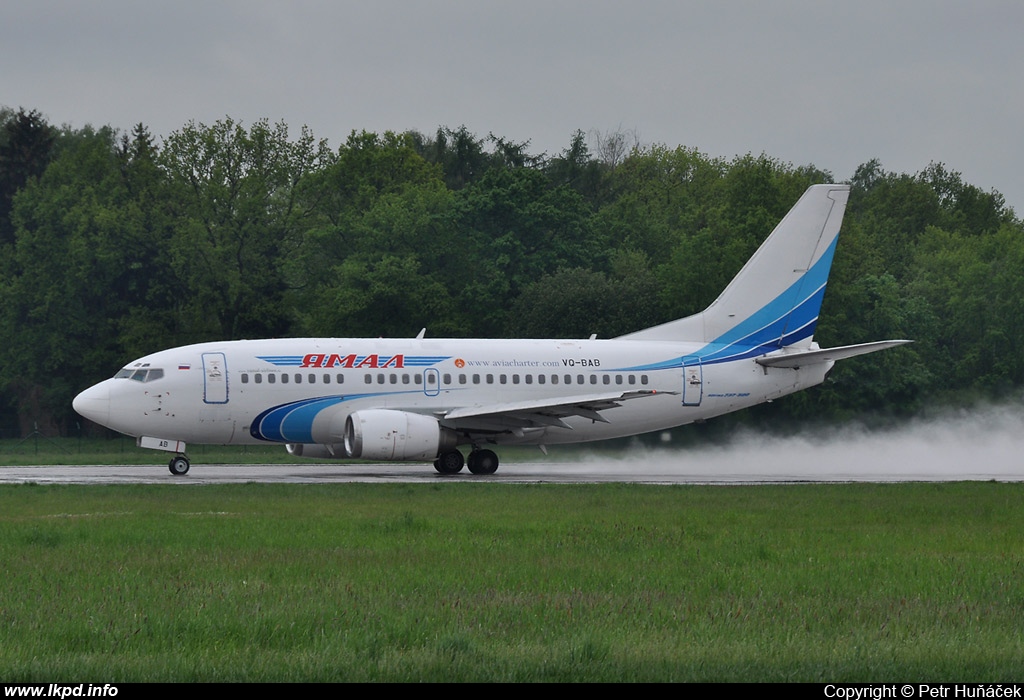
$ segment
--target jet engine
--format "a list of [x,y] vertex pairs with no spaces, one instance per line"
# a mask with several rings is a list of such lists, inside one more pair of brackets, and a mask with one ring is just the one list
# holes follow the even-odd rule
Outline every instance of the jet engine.
[[454,448],[457,443],[457,435],[453,430],[442,427],[434,417],[400,411],[384,409],[371,409],[354,412],[345,419],[344,444],[346,455],[352,458],[425,461],[434,460],[440,453]]

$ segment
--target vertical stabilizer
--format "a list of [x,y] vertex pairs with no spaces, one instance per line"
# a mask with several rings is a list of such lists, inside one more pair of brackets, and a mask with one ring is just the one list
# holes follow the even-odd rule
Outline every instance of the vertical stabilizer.
[[706,310],[698,314],[626,335],[621,339],[705,342],[740,348],[762,348],[765,353],[785,346],[810,347],[849,193],[849,185],[812,185],[803,195],[720,295]]

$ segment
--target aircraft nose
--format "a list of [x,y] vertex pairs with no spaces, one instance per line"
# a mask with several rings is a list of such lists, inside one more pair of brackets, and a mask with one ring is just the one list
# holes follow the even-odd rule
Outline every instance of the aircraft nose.
[[73,400],[73,407],[76,412],[86,418],[102,425],[108,425],[110,412],[110,389],[106,382],[102,382],[79,393]]

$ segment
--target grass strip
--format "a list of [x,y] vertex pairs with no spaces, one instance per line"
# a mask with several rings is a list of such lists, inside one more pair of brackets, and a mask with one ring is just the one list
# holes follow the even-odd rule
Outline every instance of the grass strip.
[[967,682],[1019,680],[1024,674],[1024,520],[1017,484],[981,483],[732,486],[522,485],[459,482],[432,484],[218,485],[0,486],[0,631],[0,676],[9,682],[251,681],[859,681],[920,679]]

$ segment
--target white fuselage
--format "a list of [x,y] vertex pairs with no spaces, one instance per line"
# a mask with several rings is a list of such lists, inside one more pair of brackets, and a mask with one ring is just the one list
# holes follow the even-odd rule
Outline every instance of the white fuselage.
[[175,348],[140,358],[113,377],[85,391],[76,400],[75,408],[97,422],[128,435],[207,444],[252,444],[257,443],[340,444],[346,417],[363,409],[389,409],[435,417],[443,427],[452,411],[490,407],[490,413],[548,402],[556,404],[614,392],[634,392],[642,394],[601,412],[601,420],[575,414],[549,424],[510,429],[507,422],[495,422],[489,412],[457,423],[461,432],[485,436],[493,444],[553,444],[592,441],[666,429],[738,410],[821,383],[833,363],[820,363],[797,369],[764,367],[745,355],[704,364],[693,353],[710,354],[708,344],[627,340],[316,339],[312,338],[214,342]]

